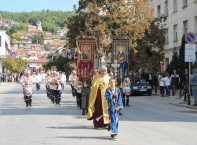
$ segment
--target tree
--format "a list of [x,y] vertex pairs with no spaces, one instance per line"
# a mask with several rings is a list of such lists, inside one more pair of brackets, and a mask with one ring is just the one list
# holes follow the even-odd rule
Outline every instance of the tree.
[[69,74],[72,70],[76,70],[76,61],[71,61],[67,62],[66,65],[65,63],[63,67],[64,67],[65,72]]
[[75,47],[76,47],[76,38],[82,35],[84,35],[82,34],[86,31],[85,22],[86,21],[84,15],[82,14],[78,14],[80,15],[77,15],[67,19],[67,26],[69,30],[67,34],[67,38],[69,42],[69,46],[70,48]]
[[[4,19],[10,19],[25,23],[29,23],[33,25],[36,25],[37,21],[41,20],[40,21],[42,22],[43,30],[46,31],[51,31],[52,33],[56,33],[56,27],[61,27],[61,28],[66,26],[66,22],[67,18],[71,17],[72,16],[77,14],[73,11],[74,12],[55,11],[46,10],[42,10],[42,11],[23,12],[16,12],[18,13],[12,12],[6,12],[2,11],[3,20]],[[17,31],[13,31],[11,34],[15,32]]]
[[15,58],[15,66],[13,68],[13,72],[15,72],[19,73],[23,71],[23,69],[24,71],[27,65],[27,62],[21,58]]
[[7,55],[7,57],[2,59],[2,66],[11,71],[12,71],[15,65],[15,61],[13,57],[9,55]]
[[7,57],[2,59],[2,66],[6,68],[12,72],[16,72],[19,73],[23,71],[26,67],[27,63],[24,59],[23,61],[22,58],[13,58],[12,56],[8,55]]
[[173,70],[177,70],[175,71],[180,72],[179,66],[179,62],[178,55],[176,51],[174,51],[173,54],[172,59],[169,65],[167,66],[166,71],[167,72],[170,74],[172,74]]
[[28,30],[28,26],[24,25],[26,24],[21,23],[19,24],[17,24],[13,25],[11,29],[10,30],[11,33],[16,33],[18,31],[27,31]]
[[[136,40],[141,39],[144,35],[144,31],[149,27],[151,22],[153,19],[153,12],[148,1],[140,0],[98,0],[97,1],[93,0],[80,0],[79,3],[78,14],[80,19],[72,18],[74,19],[69,19],[68,23],[73,24],[78,24],[82,21],[82,25],[76,31],[73,35],[76,34],[75,39],[81,35],[89,33],[92,34],[96,31],[100,30],[101,37],[100,42],[101,40],[101,46],[105,52],[111,52],[110,44],[105,42],[108,38],[130,38],[130,44],[131,48],[137,47]],[[83,10],[87,10],[88,13],[83,13]],[[85,29],[87,33],[81,31]],[[69,30],[71,28],[69,24],[68,26]],[[74,46],[73,41],[70,41]],[[75,22],[79,20],[79,23]],[[75,28],[78,26],[74,26]],[[67,36],[70,37],[70,35]]]
[[22,34],[16,33],[12,33],[11,36],[12,38],[18,40],[16,41],[20,41],[22,36]]
[[162,56],[161,53],[163,50],[165,42],[165,30],[163,29],[159,29],[159,25],[158,27],[157,22],[159,20],[155,20],[153,21],[152,21],[150,26],[147,30],[146,28],[143,38],[136,41],[137,42],[137,46],[135,49],[136,53],[132,52],[132,57],[133,63],[131,64],[131,68],[135,68],[135,66],[139,69],[138,67],[140,66],[141,67],[146,68],[152,71],[158,71],[159,69],[160,61],[162,60]]
[[44,36],[41,32],[41,34],[34,34],[32,38],[32,43],[40,44],[43,45],[44,43]]
[[62,56],[57,56],[59,57],[54,57],[53,60],[43,65],[43,66],[46,70],[50,70],[51,68],[51,66],[55,66],[57,67],[57,71],[64,71],[66,72],[76,68],[76,62],[75,62],[70,59],[66,58]]
[[185,62],[184,58],[185,60],[185,46],[186,42],[185,39],[185,35],[182,36],[182,41],[181,46],[179,52],[179,59],[178,60],[180,65],[179,66],[179,73],[184,73],[186,68],[187,70],[189,66],[189,63],[187,62]]

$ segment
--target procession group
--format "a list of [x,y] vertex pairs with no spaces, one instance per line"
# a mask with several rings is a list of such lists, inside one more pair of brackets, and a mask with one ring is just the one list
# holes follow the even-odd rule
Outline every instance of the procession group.
[[26,70],[20,80],[20,84],[22,85],[24,97],[26,103],[26,107],[31,106],[32,106],[32,98],[34,85],[36,88],[36,90],[40,90],[41,85],[46,85],[46,92],[47,96],[51,101],[53,104],[60,105],[61,101],[61,98],[62,90],[64,90],[64,85],[66,81],[66,76],[64,73],[55,71],[48,71],[45,73],[44,71],[40,72],[33,72],[33,74],[32,75],[30,70]]
[[[79,77],[77,77],[77,71],[73,70],[70,76],[69,75],[69,80],[71,83],[72,93],[73,97],[76,96],[76,103],[79,108],[82,109],[82,115],[87,115],[87,120],[93,120],[94,127],[97,129],[106,129],[111,131],[111,138],[113,139],[117,139],[118,129],[118,115],[122,115],[121,110],[124,106],[129,106],[129,94],[127,94],[123,93],[120,82],[116,82],[116,80],[113,76],[113,73],[107,73],[107,67],[105,66],[101,66],[100,69],[96,70],[94,75],[93,78],[88,79],[84,80],[83,78]],[[123,83],[124,88],[125,87],[129,87],[130,85],[130,81],[127,77]]]
[[[129,98],[129,96],[122,93],[122,89],[119,88],[120,84],[116,82],[114,78],[112,73],[108,74],[106,66],[101,66],[101,68],[95,71],[93,78],[89,78],[85,80],[83,78],[77,77],[77,71],[73,70],[69,76],[69,80],[71,85],[72,93],[73,97],[76,98],[76,104],[82,111],[82,115],[87,115],[87,120],[93,120],[94,127],[97,129],[105,129],[109,130],[112,139],[117,139],[118,129],[118,117],[121,113],[120,111],[125,105],[125,97]],[[36,85],[36,90],[40,90],[40,85],[45,83],[46,87],[46,93],[51,102],[56,105],[60,105],[61,101],[62,90],[64,89],[64,85],[66,81],[66,76],[63,72],[52,71],[42,72],[41,73],[37,72],[32,75],[28,69],[21,78],[20,81],[23,89],[24,97],[26,103],[26,107],[32,106],[32,102],[33,86]],[[129,81],[127,77],[124,84],[126,86],[130,86]],[[29,92],[31,92],[27,95],[29,88],[31,88]],[[127,106],[129,106],[128,101],[127,102]]]

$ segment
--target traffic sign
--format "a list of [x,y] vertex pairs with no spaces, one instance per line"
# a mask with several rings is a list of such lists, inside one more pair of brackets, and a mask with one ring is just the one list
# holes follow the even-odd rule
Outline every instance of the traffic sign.
[[188,44],[195,43],[196,35],[194,33],[190,32],[188,32],[185,36],[185,40]]
[[196,61],[196,57],[195,53],[196,49],[196,45],[194,44],[185,44],[185,62],[195,62]]

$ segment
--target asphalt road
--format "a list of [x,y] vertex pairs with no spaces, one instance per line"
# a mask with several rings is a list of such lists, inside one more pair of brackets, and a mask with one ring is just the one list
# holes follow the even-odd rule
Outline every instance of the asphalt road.
[[170,103],[176,103],[178,100],[174,98],[160,97],[156,95],[150,96],[137,96],[129,98],[131,106],[123,108],[122,111],[123,115],[119,119],[119,132],[118,139],[114,141],[110,139],[110,133],[105,130],[94,130],[92,121],[87,121],[85,116],[80,115],[83,112],[76,107],[75,99],[71,95],[70,85],[67,84],[63,93],[61,106],[56,106],[50,102],[46,96],[44,86],[41,86],[41,91],[34,91],[32,108],[26,108],[23,98],[21,86],[18,84],[10,84],[0,85],[0,145],[113,145],[188,145],[197,145],[197,110],[174,105]]

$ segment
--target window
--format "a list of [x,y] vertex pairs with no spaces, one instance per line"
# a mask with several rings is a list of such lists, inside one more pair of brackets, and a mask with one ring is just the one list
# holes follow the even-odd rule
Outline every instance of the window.
[[170,43],[169,42],[168,29],[167,27],[165,30],[165,32],[166,44]]
[[165,3],[165,15],[168,16],[168,0],[166,0]]
[[165,58],[165,66],[167,67],[170,63],[169,62],[169,58]]
[[183,21],[183,34],[186,34],[188,31],[188,21],[186,20],[187,21]]
[[161,11],[160,6],[159,4],[157,7],[157,18],[161,17],[160,16],[160,9]]
[[177,12],[178,11],[177,0],[173,0],[173,12]]
[[187,0],[183,0],[183,8],[187,7],[188,5],[187,4]]
[[174,25],[174,41],[178,41],[178,25],[176,25],[178,24]]

